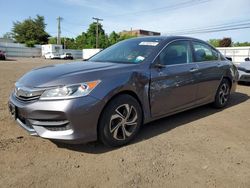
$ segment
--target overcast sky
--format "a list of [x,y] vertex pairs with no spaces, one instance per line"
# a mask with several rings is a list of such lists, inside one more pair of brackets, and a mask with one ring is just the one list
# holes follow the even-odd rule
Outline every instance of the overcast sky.
[[[57,23],[56,19],[59,15],[64,18],[62,22],[62,36],[75,37],[87,29],[89,24],[93,21],[91,17],[99,17],[105,20],[102,23],[105,31],[109,33],[114,30],[117,32],[124,30],[137,29],[143,29],[160,32],[163,34],[194,28],[202,28],[219,24],[236,23],[247,20],[250,26],[250,0],[188,0],[162,0],[160,1],[152,0],[67,0],[0,0],[1,4],[0,19],[0,36],[7,32],[11,31],[13,25],[13,21],[21,21],[26,18],[33,17],[37,14],[44,16],[47,24],[46,30],[51,36],[56,36],[57,30]],[[232,37],[233,41],[250,41],[250,28],[240,30],[201,34],[194,34],[190,36],[199,38],[205,40],[212,38]]]

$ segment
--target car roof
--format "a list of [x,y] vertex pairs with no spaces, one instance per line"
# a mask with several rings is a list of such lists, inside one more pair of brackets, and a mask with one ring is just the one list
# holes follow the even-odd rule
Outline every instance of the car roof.
[[171,35],[167,36],[140,36],[135,38],[131,38],[132,40],[135,39],[139,39],[137,38],[141,39],[145,38],[146,39],[150,39],[150,38],[154,40],[165,40],[163,41],[169,40],[184,39],[192,40],[196,40],[200,41],[205,42],[205,41],[195,38],[183,36],[174,36]]

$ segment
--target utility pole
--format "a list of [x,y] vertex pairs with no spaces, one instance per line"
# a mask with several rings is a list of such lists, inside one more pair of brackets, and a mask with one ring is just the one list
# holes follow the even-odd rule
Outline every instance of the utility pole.
[[57,44],[60,45],[61,43],[61,25],[62,17],[59,16],[57,19],[58,23],[58,29],[57,40]]
[[99,21],[103,21],[103,19],[93,17],[92,19],[96,20],[96,48],[98,48],[99,44],[99,38],[98,29]]

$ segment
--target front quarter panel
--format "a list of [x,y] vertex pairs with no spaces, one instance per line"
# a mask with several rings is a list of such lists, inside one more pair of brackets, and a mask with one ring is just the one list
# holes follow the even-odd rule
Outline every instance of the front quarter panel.
[[147,122],[149,120],[147,120],[150,116],[150,112],[148,95],[149,85],[149,81],[150,75],[146,65],[141,64],[143,65],[137,65],[132,68],[132,67],[122,70],[116,70],[113,72],[107,75],[102,77],[101,82],[93,91],[90,95],[101,100],[106,104],[115,96],[121,93],[131,93],[131,92],[136,95],[138,100],[142,107],[144,113],[144,117],[146,117],[143,122]]

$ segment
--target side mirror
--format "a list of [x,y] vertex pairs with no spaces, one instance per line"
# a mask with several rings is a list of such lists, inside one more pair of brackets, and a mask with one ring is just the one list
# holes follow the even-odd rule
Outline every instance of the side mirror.
[[157,63],[153,66],[156,68],[157,68],[161,69],[167,67],[165,65],[158,63]]
[[230,57],[226,57],[227,60],[232,61],[232,58]]
[[245,61],[250,61],[250,60],[249,56],[248,58],[245,58]]

